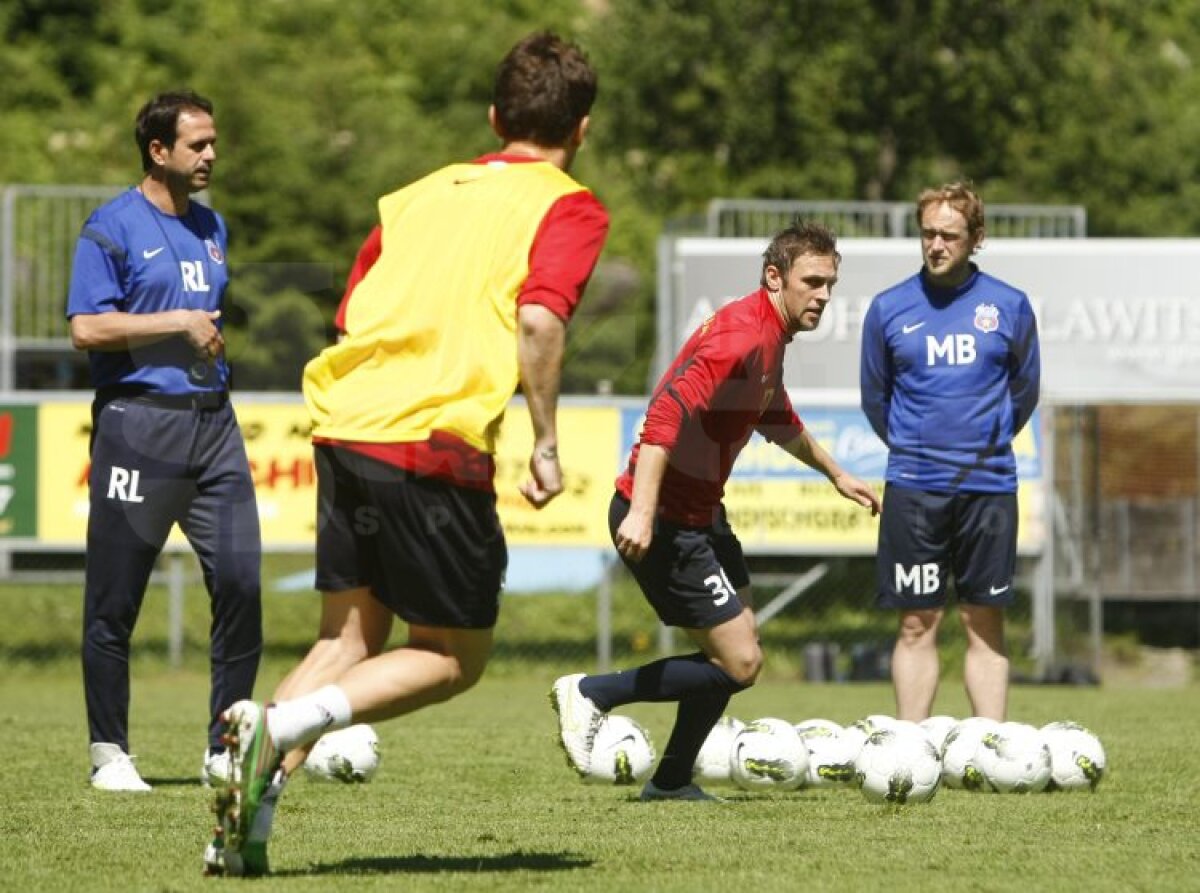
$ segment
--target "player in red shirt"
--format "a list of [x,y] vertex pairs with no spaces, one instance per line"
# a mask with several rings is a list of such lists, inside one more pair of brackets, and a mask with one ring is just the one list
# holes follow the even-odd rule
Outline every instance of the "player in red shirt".
[[688,340],[659,383],[649,405],[640,441],[633,449],[628,468],[618,479],[608,518],[615,547],[664,624],[680,627],[701,650],[660,660],[633,670],[600,675],[575,674],[559,678],[550,692],[569,764],[581,774],[589,772],[592,742],[606,712],[632,702],[679,701],[676,723],[657,769],[640,794],[643,800],[714,800],[691,781],[693,764],[702,744],[734,693],[753,685],[763,663],[750,598],[749,575],[740,544],[729,526],[721,499],[734,461],[755,430],[828,478],[840,494],[877,514],[881,504],[869,485],[846,473],[809,433],[792,408],[782,382],[783,354],[794,333],[815,329],[831,297],[840,259],[833,234],[818,224],[798,222],[775,236],[764,255],[761,289],[715,312]]

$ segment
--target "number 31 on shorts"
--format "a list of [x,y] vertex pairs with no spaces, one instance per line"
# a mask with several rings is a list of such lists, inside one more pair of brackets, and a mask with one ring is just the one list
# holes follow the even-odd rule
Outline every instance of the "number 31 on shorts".
[[734,593],[734,588],[723,569],[718,567],[718,573],[709,576],[704,579],[704,584],[712,590],[714,596],[713,603],[716,607],[724,605]]

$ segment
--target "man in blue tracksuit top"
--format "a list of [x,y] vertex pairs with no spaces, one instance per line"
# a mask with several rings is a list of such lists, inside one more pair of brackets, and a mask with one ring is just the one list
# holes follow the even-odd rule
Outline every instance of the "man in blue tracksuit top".
[[145,175],[139,184],[98,209],[85,221],[76,249],[67,308],[73,345],[87,350],[96,397],[93,403],[83,642],[82,653],[93,787],[103,790],[150,791],[130,759],[128,737],[130,639],[153,568],[173,524],[178,523],[199,558],[212,606],[209,730],[202,771],[204,780],[227,773],[228,758],[220,738],[219,714],[232,703],[251,696],[262,648],[260,585],[261,539],[254,492],[243,440],[228,397],[230,374],[224,355],[220,311],[228,280],[226,227],[220,216],[189,198],[208,185],[215,159],[216,132],[210,102],[192,92],[160,94],[141,108],[134,128]]
[[1036,321],[1026,294],[980,271],[971,259],[984,239],[984,209],[979,196],[966,184],[954,183],[924,191],[916,202],[924,267],[919,273],[874,297],[864,321],[860,380],[862,409],[889,452],[877,557],[878,605],[900,611],[899,632],[891,663],[898,718],[916,721],[929,717],[940,677],[936,637],[942,619],[951,575],[968,642],[964,675],[973,714],[1004,721],[1007,707],[1008,660],[1004,644],[1004,608],[1012,603],[1017,541],[1017,477],[1012,441],[1034,412],[1038,397],[1040,360]]

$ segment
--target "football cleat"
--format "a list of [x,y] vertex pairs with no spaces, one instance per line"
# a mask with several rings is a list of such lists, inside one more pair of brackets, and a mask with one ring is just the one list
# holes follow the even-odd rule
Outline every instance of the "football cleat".
[[695,784],[689,784],[677,789],[662,789],[657,787],[652,780],[646,783],[639,796],[639,800],[644,802],[655,801],[691,801],[726,802],[723,798],[717,797],[707,793]]
[[206,873],[246,876],[267,874],[268,869],[266,849],[277,799],[282,789],[282,775],[279,771],[283,755],[276,749],[268,731],[266,719],[268,707],[246,700],[233,704],[223,716],[230,766],[228,785],[217,788],[214,804],[218,825],[214,839],[206,849],[204,858]]
[[558,715],[559,725],[559,742],[566,755],[568,764],[582,777],[589,772],[593,742],[605,715],[593,702],[582,694],[578,684],[585,674],[574,674],[561,677],[554,684],[549,695],[552,706]]

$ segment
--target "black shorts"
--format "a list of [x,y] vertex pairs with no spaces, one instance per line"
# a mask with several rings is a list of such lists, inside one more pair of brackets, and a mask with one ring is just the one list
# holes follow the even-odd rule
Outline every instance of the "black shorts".
[[403,620],[419,625],[450,628],[489,629],[496,623],[508,553],[492,493],[456,486],[435,478],[420,476],[344,448],[317,444],[314,449],[318,484],[317,553],[316,588],[325,593],[369,586],[375,596]]
[[[712,628],[741,614],[743,605],[735,592],[749,585],[750,579],[741,545],[729,525],[722,506],[717,522],[708,528],[675,525],[660,519],[656,522],[653,540],[647,553],[639,563],[624,561],[663,624],[691,629]],[[631,505],[618,491],[610,502],[609,529],[613,537]]]
[[877,552],[878,605],[885,608],[922,609],[942,607],[947,603],[948,578],[952,573],[959,602],[981,605],[1006,606],[1013,602],[1018,518],[1016,493],[963,492],[946,494],[896,487],[889,483],[885,488]]

